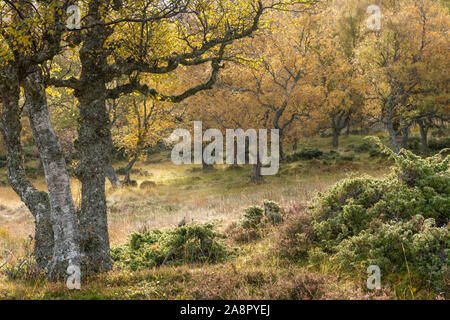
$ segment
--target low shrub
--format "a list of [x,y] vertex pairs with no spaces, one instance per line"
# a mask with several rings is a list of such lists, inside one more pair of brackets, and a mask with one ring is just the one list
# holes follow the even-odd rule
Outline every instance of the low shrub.
[[232,254],[232,250],[225,245],[221,239],[223,236],[215,231],[215,225],[211,223],[207,224],[190,224],[174,229],[145,231],[140,233],[133,233],[127,243],[122,246],[111,249],[111,255],[113,260],[117,266],[132,270],[137,270],[161,266],[162,264],[179,265],[187,263],[215,263],[223,261]]
[[369,152],[373,150],[374,149],[373,144],[372,144],[368,141],[363,141],[354,148],[355,151],[359,153]]
[[433,138],[429,139],[428,143],[429,147],[432,151],[438,152],[444,149],[450,148],[450,137],[443,137],[445,138],[436,139],[438,138]]
[[449,247],[450,241],[448,229],[436,227],[434,219],[426,219],[422,216],[418,215],[407,221],[392,221],[385,223],[375,222],[367,229],[362,231],[357,235],[344,240],[336,247],[336,253],[333,258],[339,268],[351,272],[359,271],[361,266],[365,269],[371,265],[378,265],[383,273],[398,272],[411,272],[426,280],[432,281],[440,292],[446,284],[442,280],[449,270],[448,266],[449,260],[448,255],[450,251]]
[[283,221],[283,217],[279,205],[275,202],[267,200],[264,200],[263,207],[257,206],[250,206],[244,210],[244,214],[240,222],[231,224],[227,230],[227,234],[229,234],[234,241],[241,242],[247,242],[262,238],[267,232],[268,227],[278,225]]
[[248,229],[243,227],[241,223],[233,222],[227,228],[225,232],[227,235],[235,241],[239,243],[247,243],[261,238],[261,230],[257,229]]
[[271,225],[276,225],[282,222],[283,218],[281,214],[279,205],[275,202],[274,201],[264,200],[263,204],[264,206],[264,214],[266,218]]
[[260,227],[261,226],[264,215],[264,209],[258,206],[252,206],[245,209],[245,213],[244,216],[242,220],[242,226],[246,229],[255,229]]
[[449,129],[450,128],[444,128],[440,127],[442,128],[437,128],[432,130],[431,132],[431,136],[434,137],[443,137],[448,136],[450,132]]
[[357,157],[353,154],[342,154],[340,157],[341,160],[348,161],[354,161],[356,158]]
[[245,209],[245,213],[243,218],[240,224],[246,229],[257,229],[265,227],[267,225],[276,225],[282,222],[283,218],[281,214],[279,205],[275,201],[264,200],[263,207],[256,206],[252,206]]
[[285,279],[281,279],[277,285],[277,294],[275,295],[276,299],[285,300],[303,300],[320,299],[324,296],[325,292],[325,280],[323,276],[317,273],[309,273],[302,273],[294,274],[289,280]]
[[343,154],[335,150],[331,150],[327,152],[321,150],[316,148],[305,148],[295,153],[291,154],[286,157],[286,162],[295,162],[301,160],[316,160],[321,159],[326,165],[328,162],[328,160],[333,160],[337,161],[341,160],[348,161],[354,161],[356,158],[354,154]]
[[408,268],[418,276],[422,282],[431,281],[439,291],[449,273],[447,266],[450,240],[448,229],[450,214],[450,155],[444,156],[444,152],[425,159],[405,150],[400,155],[396,155],[377,140],[378,145],[383,153],[389,154],[395,162],[392,174],[381,180],[367,176],[358,177],[352,176],[336,184],[324,193],[319,193],[306,213],[300,213],[286,224],[284,231],[285,235],[280,242],[280,252],[287,253],[291,258],[300,259],[308,258],[311,263],[317,265],[324,261],[336,261],[342,270],[351,272],[375,264],[382,268],[382,273],[388,275],[398,271],[405,272]]
[[320,158],[324,153],[323,151],[317,148],[309,148],[307,147],[287,156],[286,159],[289,162],[294,162],[300,160],[308,160]]
[[0,177],[0,186],[5,186],[9,185],[9,183],[7,177]]
[[308,257],[308,251],[315,245],[314,242],[315,238],[310,214],[307,212],[305,207],[300,205],[294,205],[288,209],[288,213],[286,216],[285,222],[278,232],[279,236],[278,243],[276,250],[278,254],[290,260],[299,261]]
[[408,149],[414,152],[419,153],[421,149],[421,138],[419,137],[413,136],[408,138]]

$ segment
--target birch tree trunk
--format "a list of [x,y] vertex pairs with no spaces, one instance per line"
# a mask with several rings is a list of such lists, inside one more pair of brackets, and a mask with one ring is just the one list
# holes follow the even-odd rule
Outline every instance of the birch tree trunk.
[[62,149],[51,123],[47,105],[45,89],[42,83],[42,77],[40,69],[38,67],[34,72],[27,77],[24,83],[26,102],[29,112],[30,123],[34,139],[40,154],[44,169],[47,187],[49,192],[49,196],[51,212],[50,214],[54,237],[54,245],[52,259],[48,267],[49,277],[52,279],[65,279],[67,275],[66,271],[69,266],[80,267],[81,259],[80,246],[79,248],[80,238],[79,229],[71,191],[70,182]]
[[390,120],[387,124],[387,126],[391,142],[395,153],[398,154],[399,152],[399,147],[397,141],[397,137],[391,121]]
[[19,103],[20,88],[17,79],[13,78],[14,71],[10,70],[8,76],[0,75],[0,97],[2,104],[2,110],[0,122],[0,130],[3,137],[6,148],[7,168],[7,177],[12,188],[16,192],[35,218],[34,255],[39,268],[45,270],[53,253],[53,232],[50,219],[50,205],[47,193],[36,190],[26,177],[23,162],[23,153],[20,138],[22,128],[21,123],[21,110]]
[[393,107],[394,103],[392,97],[389,102],[389,107],[388,105],[386,124],[390,138],[395,154],[399,154],[399,148],[397,140],[397,135],[394,129],[393,122]]

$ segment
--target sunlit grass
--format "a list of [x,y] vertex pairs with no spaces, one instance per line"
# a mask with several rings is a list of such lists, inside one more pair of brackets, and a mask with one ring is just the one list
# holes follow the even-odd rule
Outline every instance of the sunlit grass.
[[[166,154],[156,155],[157,161],[140,162],[135,165],[136,173],[131,176],[138,186],[115,189],[107,182],[108,217],[111,246],[123,244],[132,232],[146,229],[174,227],[185,217],[189,221],[201,222],[217,221],[222,231],[232,222],[241,218],[244,209],[251,205],[260,204],[265,199],[273,200],[284,206],[297,202],[308,203],[317,191],[321,191],[350,174],[367,173],[376,176],[382,176],[389,172],[388,162],[370,158],[366,155],[359,155],[355,161],[327,164],[314,160],[281,165],[280,174],[265,178],[265,182],[257,185],[250,183],[251,167],[247,165],[237,169],[230,169],[226,166],[216,166],[215,170],[203,173],[199,165],[177,166],[171,163]],[[151,299],[254,298],[283,298],[276,293],[278,286],[288,286],[293,275],[308,271],[307,267],[290,265],[270,253],[275,235],[254,243],[242,245],[239,256],[231,261],[216,265],[200,265],[175,267],[164,267],[139,272],[117,271],[86,280],[81,292],[69,292],[63,284],[49,283],[41,278],[25,280],[0,280],[0,298],[56,298]],[[19,255],[23,250],[23,244],[34,231],[33,218],[16,194],[8,187],[0,187],[0,251],[13,249]],[[350,279],[337,281],[335,275],[326,271],[319,272],[321,285],[329,289],[328,298],[363,298],[361,291]],[[71,179],[71,185],[75,206],[80,206],[81,184],[75,179]],[[308,143],[329,149],[329,139],[317,138]],[[350,144],[360,142],[362,138],[351,136],[342,140],[343,151]],[[140,189],[139,185],[145,181],[155,182],[157,186],[147,189]],[[32,182],[41,190],[45,190],[45,184],[42,177]],[[123,167],[126,163],[114,163],[115,168]],[[209,287],[201,293],[205,280]],[[256,281],[262,273],[262,283]]]

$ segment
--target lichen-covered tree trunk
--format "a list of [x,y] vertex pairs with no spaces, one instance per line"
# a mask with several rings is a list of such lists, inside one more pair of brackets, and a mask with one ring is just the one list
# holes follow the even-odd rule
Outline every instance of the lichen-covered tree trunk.
[[105,167],[105,174],[108,179],[113,187],[114,188],[120,188],[121,186],[120,180],[115,171],[111,163],[108,163]]
[[78,169],[78,174],[79,178],[82,183],[82,196],[80,217],[80,224],[82,235],[82,245],[85,258],[84,264],[88,273],[107,271],[111,269],[110,249],[108,232],[106,199],[105,188],[105,166],[109,163],[110,137],[110,133],[107,126],[108,120],[108,115],[106,111],[104,99],[99,99],[104,93],[104,84],[100,82],[92,85],[91,90],[86,90],[79,96],[80,108],[80,117],[79,136],[76,144],[81,156],[81,163]]
[[410,133],[410,125],[406,125],[402,127],[400,131],[401,131],[402,138],[401,143],[401,148],[406,149],[408,149],[408,144],[409,138],[411,134]]
[[53,253],[54,240],[50,217],[50,205],[47,193],[36,190],[26,177],[23,162],[23,153],[20,138],[22,128],[21,123],[21,110],[19,103],[20,88],[17,79],[12,78],[15,72],[11,69],[7,76],[3,75],[0,76],[0,97],[2,105],[2,110],[0,124],[0,130],[2,134],[6,148],[7,166],[7,176],[12,188],[16,192],[35,218],[34,255],[39,268],[42,270],[46,269]]
[[75,91],[75,95],[78,99],[80,114],[78,133],[78,139],[74,145],[81,155],[81,162],[76,173],[82,184],[82,190],[81,209],[79,213],[80,230],[82,235],[82,249],[84,256],[83,266],[88,273],[94,273],[112,270],[109,241],[107,217],[107,210],[105,188],[105,168],[110,162],[110,152],[112,148],[112,144],[109,124],[110,120],[106,105],[106,84],[104,68],[107,64],[104,42],[114,30],[101,25],[102,17],[101,6],[106,2],[96,1],[89,1],[88,10],[84,23],[95,25],[95,27],[89,28],[82,35],[82,46],[79,53],[81,65],[80,88]]
[[387,126],[388,131],[392,145],[393,148],[395,153],[398,154],[400,150],[399,149],[398,143],[397,140],[397,136],[393,127],[392,122],[393,121],[388,121]]
[[80,268],[81,256],[79,244],[80,240],[79,228],[72,197],[70,182],[62,149],[56,134],[51,123],[47,105],[45,89],[42,83],[42,77],[40,69],[36,67],[36,70],[27,77],[24,83],[26,102],[29,112],[30,123],[34,139],[40,154],[41,159],[44,169],[47,187],[49,192],[51,219],[54,237],[54,247],[51,261],[48,267],[49,277],[52,279],[63,279],[67,276],[66,271],[69,266]]

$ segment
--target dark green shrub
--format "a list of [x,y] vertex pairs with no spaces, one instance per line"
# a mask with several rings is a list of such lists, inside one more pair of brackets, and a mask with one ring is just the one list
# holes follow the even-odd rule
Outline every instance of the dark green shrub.
[[331,150],[328,152],[323,154],[322,158],[324,158],[330,160],[336,160],[341,158],[341,154],[337,151],[333,150]]
[[422,138],[413,136],[408,138],[408,149],[410,150],[418,153],[421,149],[421,139]]
[[264,209],[258,206],[252,206],[245,209],[245,213],[242,222],[242,226],[247,229],[254,229],[260,227],[262,220],[264,216]]
[[431,136],[436,138],[448,136],[450,133],[450,128],[447,128],[441,127],[439,128],[433,129],[431,132]]
[[369,155],[372,157],[376,157],[381,155],[382,154],[379,150],[375,149],[373,149],[369,151]]
[[363,142],[356,146],[355,149],[356,152],[361,153],[368,152],[374,149],[372,144],[368,141],[363,141]]
[[342,154],[340,157],[341,160],[348,161],[354,161],[356,158],[354,154]]
[[428,144],[429,148],[433,151],[437,152],[447,148],[450,148],[450,137],[445,137],[440,139],[434,138],[429,139]]
[[116,170],[116,174],[121,175],[125,175],[126,173],[126,169],[125,167],[121,167]]
[[[431,280],[438,290],[442,289],[445,276],[450,273],[447,267],[450,239],[448,229],[450,217],[450,155],[444,156],[444,152],[432,157],[424,159],[407,150],[398,156],[377,141],[382,152],[390,155],[396,161],[392,174],[382,179],[376,179],[368,176],[347,178],[330,188],[327,192],[318,194],[309,210],[311,218],[310,232],[303,232],[303,226],[291,226],[295,237],[291,233],[290,241],[284,241],[284,251],[293,252],[298,256],[308,255],[310,263],[317,264],[328,260],[337,262],[340,269],[352,272],[357,269],[364,272],[366,267],[373,264],[380,266],[386,275],[396,272],[404,272],[408,267],[424,282]],[[298,248],[285,250],[290,245]],[[302,224],[306,224],[303,217]]]
[[273,225],[276,225],[282,222],[283,220],[282,216],[280,212],[280,208],[278,204],[274,201],[264,200],[263,205],[264,203],[264,214],[269,223]]
[[294,162],[300,160],[308,160],[320,158],[324,153],[322,150],[315,148],[308,148],[308,147],[301,150],[287,156],[286,159],[289,162]]
[[7,177],[0,177],[0,186],[5,186],[9,185],[9,183]]
[[41,172],[38,171],[37,168],[28,166],[25,167],[25,172],[28,178],[32,179],[36,179],[39,175]]
[[448,229],[436,227],[434,219],[425,220],[422,216],[418,215],[407,221],[393,221],[372,226],[358,235],[342,241],[336,248],[337,253],[333,258],[339,268],[350,272],[357,271],[362,265],[364,269],[371,265],[379,266],[383,274],[388,274],[394,270],[398,272],[412,272],[427,280],[432,280],[437,287],[438,292],[442,290],[444,284],[442,280],[448,271],[449,255],[450,251],[449,247],[450,241]]
[[262,238],[270,230],[266,227],[277,225],[283,221],[283,217],[280,211],[280,207],[275,201],[264,200],[263,207],[257,206],[250,206],[244,210],[244,215],[239,223],[234,223],[229,226],[226,233],[229,234],[231,238],[238,242],[248,242]]
[[207,224],[189,224],[175,229],[159,230],[155,230],[138,233],[133,233],[125,245],[111,249],[111,255],[114,262],[120,267],[132,270],[137,270],[159,266],[164,263],[172,265],[180,265],[186,263],[216,263],[224,260],[232,254],[231,250],[219,239],[223,236],[216,232],[214,224],[209,223]]

